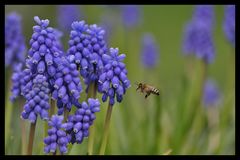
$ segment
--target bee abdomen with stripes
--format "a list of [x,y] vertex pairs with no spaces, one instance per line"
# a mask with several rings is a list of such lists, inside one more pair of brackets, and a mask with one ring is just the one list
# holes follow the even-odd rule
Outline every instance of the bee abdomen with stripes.
[[154,88],[150,91],[154,94],[159,95],[159,90],[156,88]]

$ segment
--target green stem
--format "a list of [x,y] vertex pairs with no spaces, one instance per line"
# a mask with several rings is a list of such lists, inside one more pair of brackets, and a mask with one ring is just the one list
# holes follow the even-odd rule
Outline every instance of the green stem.
[[191,79],[190,86],[188,93],[188,95],[184,104],[184,105],[180,107],[183,109],[182,114],[179,118],[178,121],[179,123],[175,129],[175,136],[173,140],[175,145],[174,151],[173,149],[174,154],[178,154],[178,153],[181,148],[181,146],[185,139],[188,134],[187,134],[192,125],[192,123],[201,105],[202,95],[203,91],[203,87],[205,82],[207,68],[207,64],[204,61],[200,60],[196,60],[196,64],[195,73],[194,77]]
[[[5,110],[5,149],[7,149],[8,141],[10,136],[11,128],[11,124],[12,116],[11,118],[13,107],[13,106],[9,99],[11,92],[10,88],[11,86],[11,79],[10,77],[12,74],[10,70],[7,70],[5,73],[5,91],[7,94],[5,96],[5,103],[6,101]],[[5,151],[6,153],[6,150]]]
[[55,102],[52,98],[50,101],[51,106],[50,107],[50,111],[49,116],[52,117],[53,113],[54,115],[55,109]]
[[68,154],[69,156],[72,149],[73,145],[70,143],[68,147]]
[[228,95],[230,90],[231,93],[232,91],[235,87],[235,53],[233,50],[233,53],[229,53],[229,64],[230,64],[228,68],[227,74],[229,75],[227,76],[226,76],[228,83],[227,82],[227,87],[226,90]]
[[[22,139],[22,155],[25,155],[26,153],[26,148],[27,150],[26,146],[27,148],[26,143],[27,142],[26,138],[27,140],[26,135],[26,127],[24,122],[21,118],[20,121],[21,129],[21,133],[22,137],[21,135]],[[24,102],[23,99],[19,99],[19,104],[23,111],[24,106]],[[20,111],[20,116],[21,114],[21,109]]]
[[[95,125],[93,124],[90,128],[90,132],[89,132],[90,134],[88,140],[88,155],[92,155],[93,153],[94,136],[95,134]],[[89,91],[87,97],[87,99],[91,97],[96,98],[97,90],[97,83],[95,82],[93,83],[91,83],[89,87]]]
[[104,128],[103,138],[100,149],[99,155],[104,155],[106,147],[108,134],[109,132],[110,119],[111,119],[112,108],[113,106],[109,103],[107,112],[105,121]]
[[28,145],[28,149],[27,153],[28,155],[32,155],[32,152],[34,139],[35,130],[37,121],[37,119],[35,123],[31,123],[30,128],[29,141]]
[[66,108],[65,106],[64,109],[64,121],[65,123],[69,114],[69,112]]
[[[234,109],[235,98],[235,94],[233,90],[231,90],[233,91],[228,93],[228,94],[225,98],[223,104],[223,106],[221,107],[219,119],[219,128],[221,132],[220,137],[221,140],[219,145],[217,149],[216,150],[217,153],[222,153],[223,147],[224,147],[224,143],[226,143],[225,139],[226,133],[226,128],[231,124],[231,120],[232,116],[231,113],[229,113],[232,109],[232,108]],[[234,117],[233,118],[234,120]]]
[[[52,99],[50,99],[50,106],[49,117],[51,118],[55,111],[55,101]],[[44,125],[44,137],[47,137],[48,133],[48,129],[52,128],[49,126],[48,125],[47,121]]]
[[220,126],[221,134],[220,136],[221,140],[217,150],[218,154],[219,152],[220,154],[223,149],[225,141],[224,142],[226,132],[225,131],[227,127],[228,127],[232,117],[231,112],[232,112],[232,108],[234,108],[235,92],[234,93],[235,89],[235,48],[231,48],[232,50],[229,54],[229,64],[228,69],[226,75],[227,75],[226,78],[227,83],[226,87],[225,92],[224,104],[220,112]]
[[155,119],[155,146],[154,150],[155,148],[155,153],[158,154],[160,149],[161,144],[160,140],[161,134],[161,116],[162,118],[161,113],[161,96],[163,95],[158,96],[160,97],[156,96],[156,102],[157,106],[156,104]]
[[[11,79],[12,71],[10,69],[6,69],[8,70],[5,70],[5,91],[9,91],[11,86]],[[5,100],[7,98],[8,98],[6,94]]]

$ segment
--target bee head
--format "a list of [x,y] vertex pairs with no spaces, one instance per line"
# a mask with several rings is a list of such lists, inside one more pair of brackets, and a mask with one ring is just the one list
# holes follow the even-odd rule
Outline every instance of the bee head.
[[142,83],[135,82],[135,85],[138,86]]
[[142,83],[139,83],[135,82],[135,83],[138,87],[142,87]]

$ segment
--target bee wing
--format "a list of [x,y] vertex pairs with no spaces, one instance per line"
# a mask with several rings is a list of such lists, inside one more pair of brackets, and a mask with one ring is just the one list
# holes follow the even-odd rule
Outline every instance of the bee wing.
[[140,84],[137,82],[133,83],[138,86]]

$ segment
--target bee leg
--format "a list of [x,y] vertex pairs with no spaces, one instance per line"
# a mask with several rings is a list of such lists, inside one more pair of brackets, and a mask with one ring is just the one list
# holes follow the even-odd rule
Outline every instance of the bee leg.
[[149,93],[148,92],[145,96],[145,99],[151,94]]
[[137,87],[136,92],[139,88],[141,87]]

